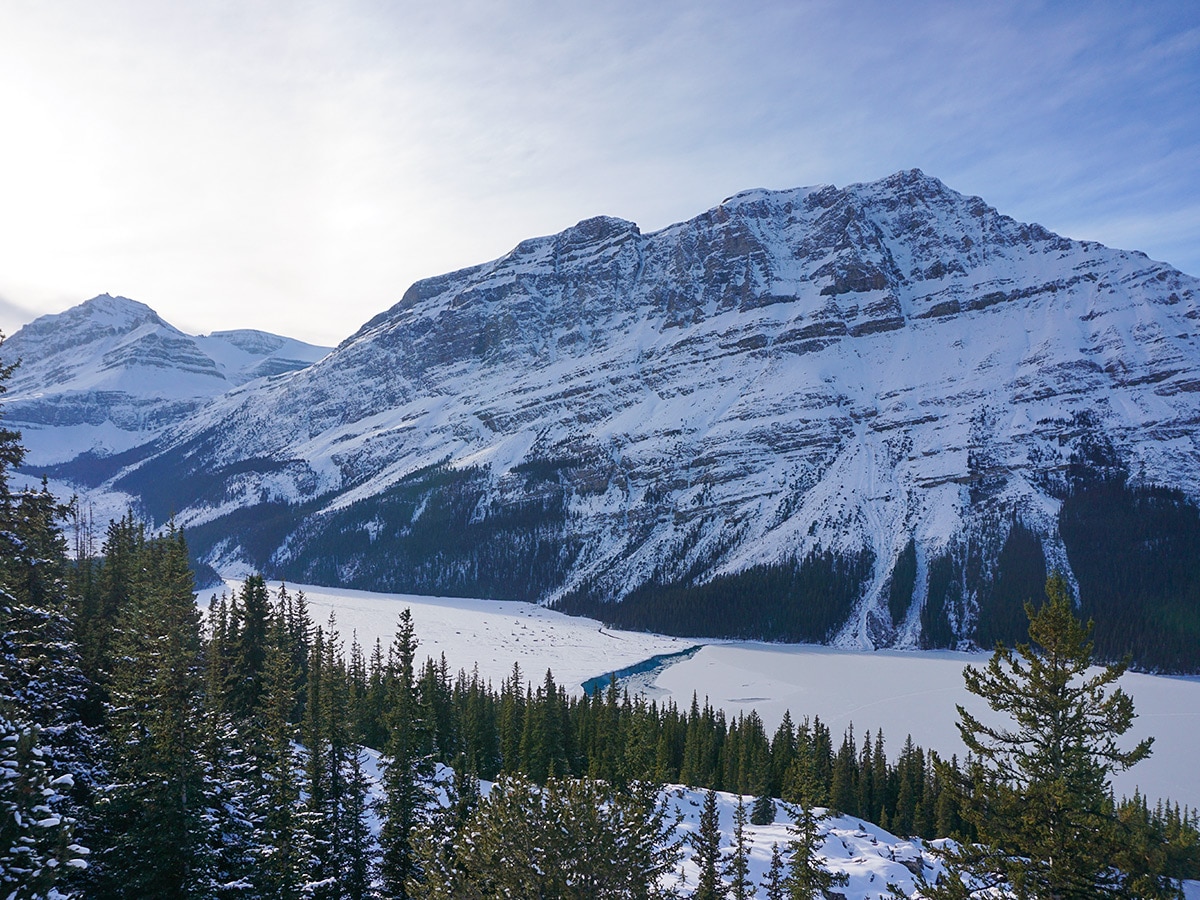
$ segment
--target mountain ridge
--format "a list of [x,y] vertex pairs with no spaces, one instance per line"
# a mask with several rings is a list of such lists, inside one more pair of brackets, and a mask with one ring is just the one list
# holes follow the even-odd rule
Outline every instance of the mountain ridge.
[[847,647],[969,643],[1020,609],[1015,593],[1036,597],[1047,568],[1060,568],[1080,587],[1060,522],[1064,507],[1106,472],[1132,491],[1164,484],[1190,504],[1200,495],[1197,382],[1200,282],[1160,262],[1020,223],[914,169],[868,184],[741,192],[692,219],[646,234],[626,220],[593,216],[558,234],[524,240],[499,259],[418,282],[319,362],[276,379],[235,388],[163,432],[157,447],[104,481],[101,488],[139,498],[156,520],[175,511],[209,563],[257,567],[293,580],[383,589],[534,599],[644,627],[695,631],[724,616],[756,623],[754,636],[831,641]]

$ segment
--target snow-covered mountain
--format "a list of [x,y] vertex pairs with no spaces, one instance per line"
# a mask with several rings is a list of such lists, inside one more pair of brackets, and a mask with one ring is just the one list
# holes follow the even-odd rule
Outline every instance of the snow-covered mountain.
[[102,294],[60,314],[44,316],[25,326],[5,342],[2,353],[6,362],[21,360],[9,383],[4,408],[7,423],[21,429],[31,465],[63,462],[84,452],[107,457],[151,440],[167,427],[186,421],[214,397],[246,382],[303,368],[325,355],[330,350],[261,331],[237,330],[198,336],[186,335],[160,318],[149,306],[129,299]]
[[[1087,477],[1105,484],[1170,486],[1166,506],[1200,498],[1200,281],[1143,255],[1076,241],[1015,221],[913,169],[874,183],[741,193],[696,218],[645,235],[630,221],[595,217],[557,235],[527,240],[499,260],[420,282],[326,357],[301,371],[235,388],[165,432],[158,446],[90,486],[137,496],[156,519],[176,512],[210,562],[245,562],[290,579],[367,588],[535,599],[630,624],[693,633],[827,640],[850,646],[948,644],[1002,630],[1055,566],[1087,586],[1112,580],[1080,561],[1088,515],[1064,507]],[[87,480],[67,465],[57,477]]]

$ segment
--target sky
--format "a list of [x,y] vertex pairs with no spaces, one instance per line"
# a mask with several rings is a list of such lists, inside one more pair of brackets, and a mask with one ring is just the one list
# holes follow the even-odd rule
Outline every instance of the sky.
[[0,329],[11,335],[22,323],[104,292],[140,299],[189,334],[248,326],[333,346],[401,297],[412,281],[499,257],[527,237],[554,233],[599,213],[633,220],[647,233],[696,215],[740,190],[871,181],[914,166],[1012,216],[1072,237],[1137,250],[1200,276],[1200,3],[1183,2],[805,2],[447,0],[440,4],[402,0],[208,0],[200,4],[155,0],[0,0]]

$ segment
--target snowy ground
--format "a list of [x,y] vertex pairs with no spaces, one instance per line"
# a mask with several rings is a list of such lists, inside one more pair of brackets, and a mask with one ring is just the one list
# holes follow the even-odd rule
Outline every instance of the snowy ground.
[[[847,885],[835,889],[848,900],[880,900],[889,896],[888,884],[895,884],[908,895],[916,885],[915,872],[920,871],[928,881],[934,881],[941,865],[930,853],[924,841],[899,838],[872,824],[855,818],[833,817],[821,824],[826,837],[820,852],[829,870],[846,874],[849,879]],[[746,825],[746,834],[750,842],[750,877],[753,883],[761,884],[768,870],[774,842],[785,852],[789,838],[787,827],[790,820],[783,807],[778,807],[775,822],[767,826]],[[704,791],[676,788],[671,791],[676,807],[685,814],[680,827],[683,835],[698,833],[700,814],[705,795]],[[722,846],[727,849],[733,835],[733,818],[738,799],[736,794],[717,792],[720,826],[723,836]],[[698,869],[691,863],[691,850],[688,846],[682,866],[684,889],[695,888]],[[753,803],[754,797],[744,797],[747,806]]]
[[[710,643],[694,655],[650,675],[636,677],[629,684],[660,698],[671,696],[682,706],[689,704],[694,691],[731,715],[756,708],[771,732],[787,708],[794,720],[818,714],[838,737],[853,722],[856,736],[883,727],[889,756],[895,757],[910,732],[917,743],[946,755],[964,752],[955,726],[957,702],[981,714],[978,700],[965,692],[960,671],[966,663],[982,664],[988,655],[946,652],[848,651],[816,646],[751,643]],[[288,588],[304,590],[313,620],[322,625],[334,611],[338,628],[347,643],[354,632],[368,654],[377,636],[388,646],[401,609],[411,608],[419,642],[418,658],[445,653],[452,670],[478,668],[497,688],[518,661],[526,678],[537,684],[550,667],[558,683],[574,691],[588,678],[694,645],[696,641],[606,629],[594,620],[568,616],[526,603],[381,594],[310,586]],[[1118,793],[1131,794],[1136,786],[1152,799],[1163,797],[1200,808],[1200,768],[1196,748],[1200,746],[1200,679],[1127,674],[1121,683],[1133,696],[1138,717],[1129,745],[1145,734],[1156,738],[1153,756],[1115,780]]]

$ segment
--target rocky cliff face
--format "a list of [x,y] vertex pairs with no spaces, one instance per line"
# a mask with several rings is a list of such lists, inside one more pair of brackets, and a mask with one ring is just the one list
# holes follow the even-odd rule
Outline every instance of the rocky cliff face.
[[[1073,571],[1057,522],[1075,466],[1109,467],[1129,482],[1169,485],[1193,499],[1200,495],[1200,282],[1160,262],[1019,223],[915,170],[869,184],[741,193],[696,218],[644,236],[630,221],[596,217],[557,235],[525,241],[500,260],[418,283],[324,359],[291,375],[234,390],[168,432],[151,457],[96,486],[142,497],[154,516],[176,510],[214,563],[246,562],[290,577],[381,588],[518,596],[593,610],[647,609],[717,590],[715,630],[737,634],[735,605],[754,605],[754,592],[782,591],[791,606],[809,608],[836,594],[836,613],[791,632],[763,625],[762,633],[863,645],[916,646],[938,629],[947,643],[973,635],[1007,549],[1028,534],[1042,565]],[[668,628],[650,614],[635,621]]]

